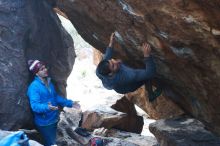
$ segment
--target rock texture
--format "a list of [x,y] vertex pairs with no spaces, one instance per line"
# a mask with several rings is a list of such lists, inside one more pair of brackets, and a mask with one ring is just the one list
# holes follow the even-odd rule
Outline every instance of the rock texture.
[[125,122],[124,116],[125,118],[126,116],[126,114],[121,112],[119,112],[111,108],[107,107],[105,107],[100,105],[88,110],[83,113],[82,124],[81,126],[86,129],[93,130],[97,128],[105,127],[106,128],[111,128]]
[[150,43],[153,48],[153,52],[157,65],[159,79],[164,82],[165,90],[165,95],[175,102],[187,113],[204,122],[207,127],[220,134],[220,111],[219,107],[220,101],[220,89],[220,60],[219,58],[220,52],[219,48],[220,44],[220,8],[220,0],[207,1],[193,0],[194,1],[182,0],[169,0],[165,1],[157,0],[152,1],[148,0],[143,1],[125,0],[106,1],[100,0],[94,0],[92,3],[88,0],[58,0],[58,6],[62,11],[66,13],[69,18],[83,38],[96,48],[102,51],[107,46],[111,32],[117,31],[117,39],[115,58],[120,57],[126,63],[131,66],[141,67],[143,57],[140,47],[142,42],[146,41]]
[[77,137],[75,132],[74,131],[78,126],[81,119],[81,117],[82,113],[79,111],[74,110],[76,109],[70,108],[65,108],[64,111],[66,112],[62,112],[60,116],[60,120],[58,124],[57,137],[57,144],[61,146],[65,145],[66,146],[80,146],[80,145],[79,141],[83,138],[79,139]]
[[126,94],[126,98],[131,102],[132,102],[144,110],[149,116],[149,117],[154,119],[169,118],[174,117],[180,115],[184,113],[184,111],[170,99],[164,96],[164,94],[163,94],[156,99],[153,103],[150,103],[148,99],[148,94],[143,85],[141,88],[140,88],[134,92],[133,92]]
[[57,15],[53,11],[51,5],[45,0],[0,0],[0,58],[0,96],[1,100],[0,105],[0,129],[13,130],[26,126],[31,125],[31,118],[32,118],[26,93],[27,87],[30,81],[30,74],[28,70],[27,63],[27,59],[39,59],[46,62],[50,68],[50,72],[53,79],[58,86],[59,92],[65,95],[66,79],[72,68],[75,57],[74,53],[73,42],[71,38],[62,27]]
[[140,134],[142,131],[144,123],[143,118],[142,116],[138,116],[135,108],[134,104],[127,99],[126,97],[122,97],[119,101],[118,99],[115,104],[110,107],[116,110],[128,114],[124,117],[123,118],[123,122],[120,122],[122,123],[115,126],[113,127],[124,131],[126,131]]
[[159,120],[154,123],[150,124],[150,130],[156,137],[161,146],[219,146],[220,144],[220,138],[211,133],[210,131],[206,130],[204,124],[195,119],[186,117],[179,117],[175,118],[166,120]]
[[98,129],[95,129],[93,133],[93,134],[105,137],[108,137],[113,138],[111,137],[122,139],[125,141],[127,141],[131,143],[135,144],[139,146],[159,146],[159,144],[158,144],[156,139],[154,138],[156,137],[144,136],[139,134],[131,133],[123,131],[122,131],[115,129],[111,129],[109,130],[102,128]]

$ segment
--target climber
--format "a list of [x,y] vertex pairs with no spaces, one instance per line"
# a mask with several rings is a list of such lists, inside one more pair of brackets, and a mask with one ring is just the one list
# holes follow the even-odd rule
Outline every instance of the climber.
[[113,89],[114,90],[118,93],[123,94],[135,91],[137,89],[143,85],[145,84],[145,86],[148,92],[148,97],[150,102],[154,101],[161,93],[161,88],[157,88],[154,92],[153,90],[151,81],[155,74],[156,70],[155,64],[153,60],[153,58],[150,54],[151,52],[151,48],[149,44],[145,43],[143,43],[142,47],[144,56],[145,68],[146,69],[134,69],[127,66],[123,64],[121,60],[117,59],[112,59],[113,50],[113,46],[115,37],[115,33],[111,33],[110,41],[103,58],[102,60],[98,65],[96,70],[96,74],[102,82],[105,88],[109,89],[109,90]]
[[34,116],[34,121],[37,129],[42,136],[44,140],[45,146],[48,146],[55,145],[56,141],[56,136],[57,124],[59,120],[60,109],[62,109],[62,107],[71,107],[79,109],[80,107],[81,106],[77,103],[79,102],[74,102],[58,95],[51,80],[48,75],[48,70],[43,62],[42,62],[38,60],[30,60],[28,61],[29,69],[35,76],[35,77],[31,84],[29,85],[27,93]]

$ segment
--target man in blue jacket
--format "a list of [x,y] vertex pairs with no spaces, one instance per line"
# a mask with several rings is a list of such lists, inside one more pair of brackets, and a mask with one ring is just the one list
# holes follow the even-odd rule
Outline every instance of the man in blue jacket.
[[150,56],[151,49],[150,45],[146,43],[144,43],[142,47],[144,56],[145,68],[146,69],[134,69],[127,66],[123,64],[120,60],[112,59],[113,50],[113,46],[115,34],[113,33],[112,33],[110,38],[110,42],[107,48],[104,56],[102,60],[98,65],[96,70],[96,74],[102,82],[105,88],[109,89],[109,90],[113,89],[114,90],[118,93],[123,94],[135,91],[137,89],[143,85],[145,84],[148,91],[148,93],[149,101],[152,102],[158,96],[161,94],[161,90],[162,89],[158,88],[154,91],[152,89],[151,79],[153,78],[156,72],[156,69],[155,64],[151,55]]
[[76,102],[74,102],[58,95],[51,80],[48,76],[48,71],[44,63],[38,60],[32,60],[28,61],[29,66],[29,70],[35,75],[35,78],[29,86],[27,94],[29,98],[32,111],[33,111],[35,124],[38,130],[44,139],[45,143],[44,145],[47,146],[55,145],[56,141],[56,136],[57,124],[59,120],[59,113],[60,115],[59,107],[71,107],[80,108],[80,105]]

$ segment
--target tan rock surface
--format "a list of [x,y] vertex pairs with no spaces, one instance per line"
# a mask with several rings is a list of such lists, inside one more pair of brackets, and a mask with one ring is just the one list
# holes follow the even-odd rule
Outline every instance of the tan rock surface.
[[123,122],[123,118],[127,115],[125,113],[119,112],[115,110],[108,107],[102,107],[101,109],[101,106],[97,106],[96,108],[90,110],[90,109],[84,112],[83,114],[82,127],[91,130],[93,130],[97,128],[103,127],[107,128],[111,128]]

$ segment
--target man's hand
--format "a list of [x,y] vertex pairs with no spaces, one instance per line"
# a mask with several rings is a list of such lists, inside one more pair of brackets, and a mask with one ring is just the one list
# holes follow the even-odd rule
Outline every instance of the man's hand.
[[50,110],[57,110],[60,109],[56,106],[53,106],[50,101],[49,103],[48,101],[48,106]]
[[113,47],[114,42],[115,38],[115,32],[113,32],[110,37],[110,38],[109,46],[107,47]]
[[74,101],[74,103],[72,107],[76,109],[80,109],[81,107],[79,103],[79,101]]
[[149,44],[145,42],[145,44],[144,42],[142,46],[144,57],[149,57],[151,52],[151,48]]

